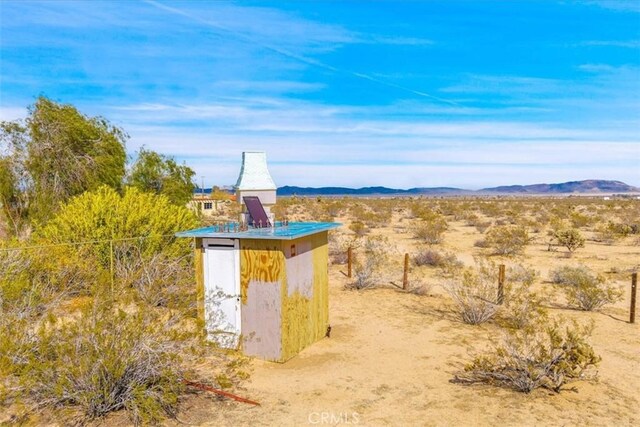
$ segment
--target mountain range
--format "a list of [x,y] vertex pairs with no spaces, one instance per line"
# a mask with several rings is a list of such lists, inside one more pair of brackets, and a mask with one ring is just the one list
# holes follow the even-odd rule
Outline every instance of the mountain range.
[[448,187],[436,187],[426,188],[422,187],[406,189],[397,189],[378,186],[374,187],[355,188],[339,187],[321,187],[317,188],[289,186],[279,187],[276,192],[280,196],[289,196],[296,195],[303,196],[330,195],[334,196],[343,195],[372,195],[457,195],[508,194],[593,194],[603,193],[607,194],[616,193],[640,193],[640,188],[618,181],[604,180],[582,180],[562,183],[502,186],[472,190]]

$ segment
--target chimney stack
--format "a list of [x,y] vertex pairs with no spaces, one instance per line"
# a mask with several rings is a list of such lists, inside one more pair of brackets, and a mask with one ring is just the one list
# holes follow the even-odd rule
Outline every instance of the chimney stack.
[[242,159],[242,167],[236,185],[236,192],[237,202],[242,205],[241,221],[246,224],[248,215],[246,207],[243,202],[242,196],[257,196],[260,200],[272,224],[274,223],[274,216],[269,209],[276,204],[276,186],[270,174],[267,166],[266,153],[264,152],[250,151],[252,152],[243,152]]

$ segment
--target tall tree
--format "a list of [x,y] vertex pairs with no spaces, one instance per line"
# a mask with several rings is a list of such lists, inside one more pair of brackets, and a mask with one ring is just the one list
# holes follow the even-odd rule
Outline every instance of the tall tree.
[[16,122],[3,122],[0,127],[0,139],[6,147],[8,153],[2,158],[7,164],[4,169],[12,172],[12,178],[3,181],[13,183],[11,191],[3,190],[5,197],[12,192],[20,195],[23,205],[28,207],[21,212],[38,221],[45,221],[58,209],[59,205],[72,197],[104,185],[117,189],[121,188],[126,162],[125,142],[128,137],[123,130],[112,125],[105,118],[85,116],[72,105],[57,103],[41,95],[29,110],[29,114],[24,123]]
[[191,200],[195,186],[192,180],[195,175],[194,171],[186,165],[179,165],[173,158],[165,156],[141,147],[136,160],[132,167],[127,180],[128,184],[141,190],[141,191],[164,195],[174,204],[183,205]]

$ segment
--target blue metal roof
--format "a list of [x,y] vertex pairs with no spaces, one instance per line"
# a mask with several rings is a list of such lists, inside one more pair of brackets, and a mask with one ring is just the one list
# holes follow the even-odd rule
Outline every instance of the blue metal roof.
[[276,222],[275,227],[253,228],[253,227],[240,231],[239,223],[230,223],[223,226],[213,226],[190,230],[176,233],[176,237],[220,238],[243,239],[260,239],[283,240],[290,240],[334,229],[342,225],[341,223],[325,222],[289,222],[286,226],[281,222]]

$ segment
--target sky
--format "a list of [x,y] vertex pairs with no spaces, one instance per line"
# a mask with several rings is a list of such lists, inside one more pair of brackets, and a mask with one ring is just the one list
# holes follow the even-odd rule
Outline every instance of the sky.
[[587,179],[613,179],[640,186],[640,1],[614,0],[590,1],[327,1],[80,1],[26,1],[0,0],[0,121],[21,119],[39,95],[73,105],[89,116],[102,116],[128,133],[127,150],[132,156],[143,146],[186,162],[206,186],[235,184],[240,168],[242,151],[266,151],[272,176],[277,185],[358,187],[380,185],[397,188],[448,186],[475,189],[496,185],[548,183]]

